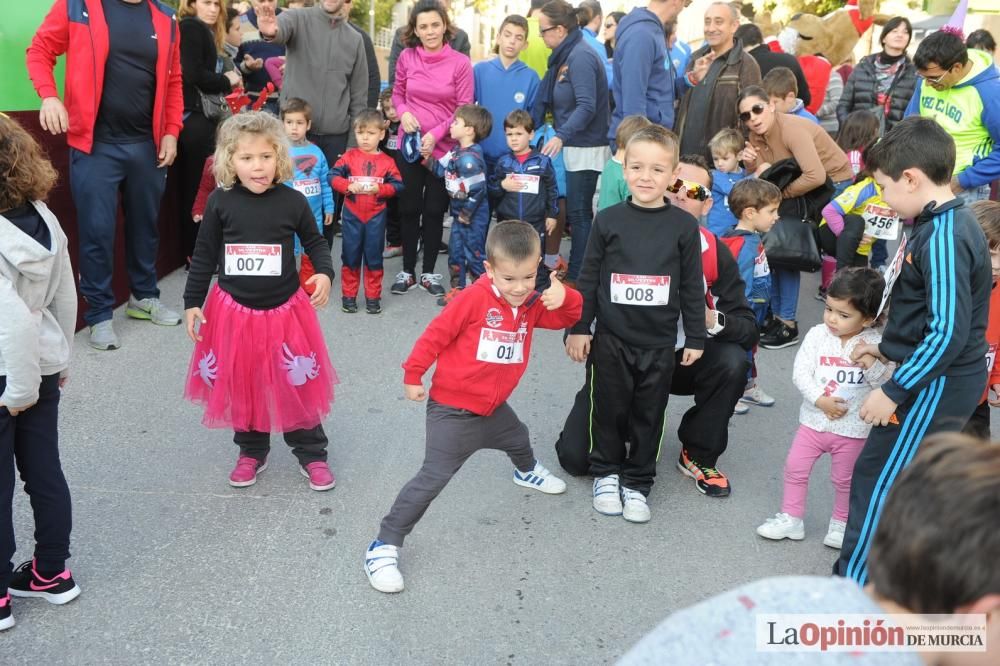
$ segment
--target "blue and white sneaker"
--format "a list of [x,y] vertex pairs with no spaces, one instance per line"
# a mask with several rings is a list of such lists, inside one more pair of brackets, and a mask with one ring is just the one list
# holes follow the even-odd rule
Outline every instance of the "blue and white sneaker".
[[645,497],[641,492],[624,487],[622,487],[623,517],[626,521],[637,523],[644,523],[648,522],[652,516]]
[[397,593],[403,591],[404,587],[403,578],[398,568],[399,549],[395,546],[387,544],[378,540],[374,540],[367,549],[365,555],[365,570],[371,586],[382,593]]
[[762,390],[758,383],[747,389],[739,401],[743,403],[753,405],[765,407],[772,407],[775,403],[775,399]]
[[513,482],[517,485],[538,490],[547,494],[560,494],[565,492],[567,487],[564,481],[555,476],[545,467],[536,461],[533,469],[529,472],[523,473],[515,468],[513,475]]
[[622,515],[623,509],[620,492],[619,478],[617,474],[603,477],[595,478],[593,485],[593,507],[599,513],[604,515],[615,516]]

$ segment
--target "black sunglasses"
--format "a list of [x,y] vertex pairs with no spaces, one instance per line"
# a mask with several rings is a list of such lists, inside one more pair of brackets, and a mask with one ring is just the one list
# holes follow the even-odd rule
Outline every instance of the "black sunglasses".
[[767,107],[767,105],[762,103],[757,103],[752,106],[750,111],[745,112],[741,112],[739,115],[740,120],[745,123],[749,121],[751,117],[751,111],[754,116],[759,115],[763,113]]

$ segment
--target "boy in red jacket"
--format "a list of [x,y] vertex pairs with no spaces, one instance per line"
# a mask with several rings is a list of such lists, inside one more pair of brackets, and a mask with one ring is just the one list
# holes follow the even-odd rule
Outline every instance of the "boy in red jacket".
[[991,293],[987,327],[985,336],[988,347],[986,358],[988,377],[987,385],[979,405],[963,429],[963,432],[987,440],[991,439],[991,407],[1000,407],[1000,366],[995,362],[1000,345],[1000,270],[1000,201],[976,201],[970,207],[986,237],[989,248],[994,282]]
[[533,290],[542,252],[537,231],[524,221],[506,221],[495,225],[486,238],[486,274],[456,296],[428,326],[403,364],[405,393],[408,400],[423,401],[427,396],[422,381],[423,374],[436,362],[427,410],[425,459],[419,473],[402,488],[389,513],[383,518],[378,536],[365,552],[365,571],[372,586],[383,593],[402,592],[404,585],[398,566],[398,549],[432,502],[468,458],[479,449],[490,448],[506,452],[514,464],[513,483],[549,494],[563,493],[567,485],[538,463],[531,447],[528,430],[506,402],[528,366],[533,328],[562,329],[576,323],[582,311],[582,298],[576,290],[564,287],[553,275],[552,285],[541,294]]

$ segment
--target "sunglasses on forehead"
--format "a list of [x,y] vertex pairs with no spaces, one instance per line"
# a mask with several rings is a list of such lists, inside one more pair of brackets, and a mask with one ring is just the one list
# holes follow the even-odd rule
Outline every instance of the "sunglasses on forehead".
[[767,105],[763,103],[757,103],[752,106],[750,111],[741,112],[739,115],[740,120],[745,123],[749,121],[751,117],[751,111],[754,116],[762,114],[767,107]]
[[678,178],[673,184],[667,187],[667,191],[675,194],[679,192],[683,189],[687,198],[700,201],[704,201],[711,196],[709,190],[701,184]]

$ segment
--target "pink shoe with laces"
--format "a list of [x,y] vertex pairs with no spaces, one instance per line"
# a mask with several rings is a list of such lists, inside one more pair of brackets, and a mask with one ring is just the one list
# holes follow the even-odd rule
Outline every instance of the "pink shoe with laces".
[[325,491],[334,488],[336,484],[335,478],[326,462],[318,461],[300,467],[301,474],[308,478],[310,488],[315,491]]
[[241,455],[238,459],[236,465],[230,475],[229,480],[230,485],[234,487],[245,487],[250,486],[256,483],[258,474],[264,471],[267,467],[267,460],[259,461],[252,457]]

